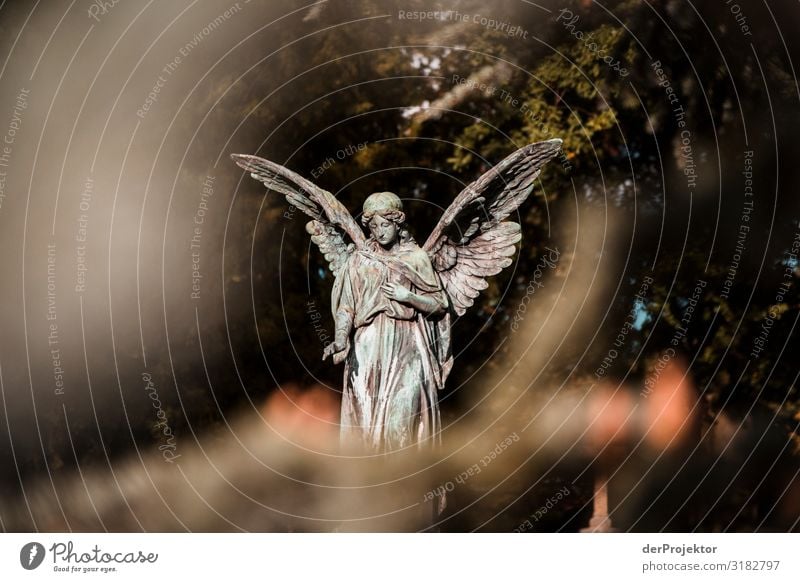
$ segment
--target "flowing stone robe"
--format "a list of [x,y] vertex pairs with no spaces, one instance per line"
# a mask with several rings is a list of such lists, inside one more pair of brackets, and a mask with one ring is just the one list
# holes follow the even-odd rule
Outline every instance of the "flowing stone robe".
[[[439,443],[440,419],[438,395],[452,366],[450,342],[450,315],[447,311],[448,298],[426,252],[412,241],[398,243],[391,251],[385,251],[370,239],[367,250],[354,251],[335,282],[332,297],[332,310],[338,327],[342,321],[350,322],[349,351],[345,360],[343,395],[341,414],[341,440],[343,444],[355,444],[377,452],[396,450],[411,446],[428,447]],[[388,299],[380,287],[387,282],[397,283],[417,294],[432,297],[442,306],[444,313],[438,316],[428,316],[409,305]]]

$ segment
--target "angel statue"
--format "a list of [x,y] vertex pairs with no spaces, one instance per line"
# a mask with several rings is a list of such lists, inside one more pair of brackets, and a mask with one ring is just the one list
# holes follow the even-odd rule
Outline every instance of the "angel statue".
[[323,253],[335,278],[331,298],[335,330],[334,341],[324,348],[323,360],[331,355],[335,365],[344,362],[344,380],[341,413],[341,443],[354,443],[377,453],[433,445],[440,443],[440,417],[438,396],[453,365],[450,337],[450,322],[470,308],[481,290],[488,288],[487,279],[511,264],[522,232],[518,223],[504,220],[527,199],[544,164],[557,154],[562,140],[554,139],[521,147],[468,186],[454,200],[421,248],[409,231],[401,199],[392,192],[375,192],[365,200],[360,220],[370,233],[367,238],[357,222],[332,194],[282,166],[253,155],[231,154],[233,160],[268,188],[285,196],[288,202],[312,218],[305,228]]

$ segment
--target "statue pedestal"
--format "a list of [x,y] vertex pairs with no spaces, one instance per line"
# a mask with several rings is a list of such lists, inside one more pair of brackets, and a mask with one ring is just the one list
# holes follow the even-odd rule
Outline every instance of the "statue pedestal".
[[614,528],[613,528],[611,520],[606,514],[605,516],[594,516],[590,519],[588,527],[578,530],[582,533],[612,533],[620,531]]
[[604,473],[599,473],[595,478],[594,486],[593,509],[593,514],[587,527],[580,530],[581,533],[611,533],[619,531],[612,527],[612,522],[608,513],[608,479]]

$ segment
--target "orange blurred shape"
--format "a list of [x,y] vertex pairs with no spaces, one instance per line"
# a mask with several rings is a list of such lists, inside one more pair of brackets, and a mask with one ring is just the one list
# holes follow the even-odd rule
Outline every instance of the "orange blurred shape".
[[694,387],[684,362],[679,358],[667,358],[668,353],[661,356],[649,372],[643,392],[642,428],[648,443],[655,448],[664,449],[680,445],[690,433],[693,426],[692,407]]
[[292,442],[301,441],[307,444],[313,443],[329,445],[338,441],[339,421],[339,397],[334,391],[323,386],[317,385],[302,389],[293,384],[283,386],[269,396],[262,410],[262,415],[272,429],[282,437]]
[[630,393],[621,386],[616,386],[601,384],[594,389],[588,400],[587,412],[588,438],[589,446],[596,451],[604,448],[609,445],[626,440],[630,435],[634,400]]

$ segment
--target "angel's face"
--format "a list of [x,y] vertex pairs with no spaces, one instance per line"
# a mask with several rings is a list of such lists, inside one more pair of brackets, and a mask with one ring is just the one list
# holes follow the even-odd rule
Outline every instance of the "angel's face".
[[399,226],[394,222],[383,217],[376,213],[370,220],[368,224],[371,233],[381,246],[385,248],[391,248],[397,242]]

